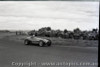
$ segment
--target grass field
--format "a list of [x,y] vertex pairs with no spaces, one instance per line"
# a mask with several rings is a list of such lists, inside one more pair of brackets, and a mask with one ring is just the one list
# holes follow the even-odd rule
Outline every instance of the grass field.
[[[96,40],[79,40],[69,39],[65,39],[52,37],[40,37],[43,38],[50,39],[52,41],[52,45],[56,45],[65,46],[74,46],[87,47],[98,47],[98,41]],[[23,42],[24,40],[27,36],[25,35],[15,35],[15,33],[0,33],[0,38],[3,38],[14,41]]]
[[5,37],[14,35],[14,33],[4,32],[0,32],[0,39]]

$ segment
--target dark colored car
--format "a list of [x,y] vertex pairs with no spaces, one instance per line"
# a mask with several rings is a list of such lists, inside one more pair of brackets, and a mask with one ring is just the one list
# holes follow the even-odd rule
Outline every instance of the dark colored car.
[[33,36],[32,36],[25,38],[24,43],[26,45],[33,44],[37,44],[41,47],[47,45],[47,46],[51,46],[51,40],[47,39],[45,39]]

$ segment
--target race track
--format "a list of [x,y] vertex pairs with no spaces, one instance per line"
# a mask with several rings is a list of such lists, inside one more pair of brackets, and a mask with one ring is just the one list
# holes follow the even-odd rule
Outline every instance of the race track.
[[[1,38],[3,39],[0,39],[0,67],[97,67],[98,57],[98,48],[96,47],[73,47],[67,46],[69,47],[65,46],[67,47],[63,46],[57,46],[45,47],[41,47],[33,45],[28,45],[28,46],[23,44],[22,42],[17,42],[9,40],[5,38]],[[89,65],[85,65],[86,63],[90,63]],[[94,66],[93,63],[96,63]],[[77,64],[81,64],[82,65],[77,65]],[[49,62],[49,66],[48,64]],[[83,64],[84,62],[84,66]]]

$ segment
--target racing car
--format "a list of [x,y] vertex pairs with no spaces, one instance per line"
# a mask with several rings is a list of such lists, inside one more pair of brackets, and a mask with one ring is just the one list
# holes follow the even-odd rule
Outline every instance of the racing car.
[[47,45],[47,46],[51,46],[51,40],[50,39],[46,39],[37,37],[35,35],[31,35],[33,36],[30,36],[26,38],[25,37],[24,43],[25,45],[36,44],[37,44],[41,47]]

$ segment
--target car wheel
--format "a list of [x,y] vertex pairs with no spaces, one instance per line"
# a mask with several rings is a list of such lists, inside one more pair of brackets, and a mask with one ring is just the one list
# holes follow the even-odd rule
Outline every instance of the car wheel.
[[40,47],[44,46],[44,42],[42,41],[40,41],[39,44]]
[[51,46],[51,44],[48,44],[48,46]]
[[24,43],[25,45],[29,45],[31,43],[27,40],[25,40]]
[[50,39],[47,45],[50,46],[51,46],[51,42]]

